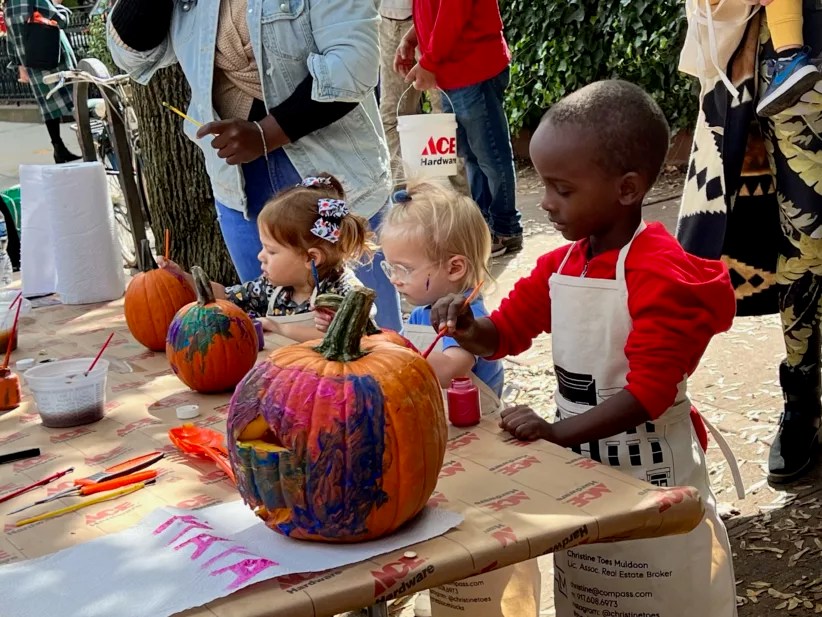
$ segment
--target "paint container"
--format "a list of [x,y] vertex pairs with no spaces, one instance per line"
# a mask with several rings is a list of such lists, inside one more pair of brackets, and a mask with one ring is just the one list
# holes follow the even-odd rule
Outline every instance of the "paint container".
[[264,332],[263,328],[262,323],[259,319],[252,319],[254,326],[258,339],[258,351],[262,351],[265,346]]
[[19,379],[17,375],[7,368],[0,368],[0,411],[8,411],[16,408],[20,405],[21,399],[21,388]]
[[84,375],[94,358],[89,357],[76,359],[56,361],[38,365],[25,372],[24,378],[35,399],[43,426],[51,428],[67,428],[96,422],[103,418],[105,412],[106,394],[106,384],[109,362],[101,358],[92,371]]
[[[12,308],[11,304],[20,292],[16,290],[2,290],[0,293],[0,353],[5,353],[10,343],[12,351],[17,350],[18,340],[18,335],[20,328],[20,324],[18,321],[18,332],[12,336],[12,332],[16,311],[16,307]],[[21,297],[20,317],[22,317],[28,314],[31,309],[31,302]]]
[[481,414],[479,390],[468,377],[453,378],[447,391],[448,413],[450,423],[457,427],[466,427],[478,424],[480,420]]

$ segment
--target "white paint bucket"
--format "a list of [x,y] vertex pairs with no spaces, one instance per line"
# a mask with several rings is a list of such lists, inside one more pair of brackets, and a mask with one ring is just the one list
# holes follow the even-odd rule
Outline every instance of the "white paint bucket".
[[[402,159],[406,177],[447,177],[458,174],[456,141],[457,125],[455,113],[432,114],[398,115],[397,124]],[[400,98],[398,106],[408,91],[407,89]]]

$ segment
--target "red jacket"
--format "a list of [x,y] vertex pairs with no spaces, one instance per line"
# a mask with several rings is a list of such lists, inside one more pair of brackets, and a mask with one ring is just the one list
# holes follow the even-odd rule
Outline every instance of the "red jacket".
[[[730,328],[735,314],[735,297],[727,269],[721,262],[705,260],[687,254],[661,224],[653,223],[635,239],[625,263],[629,311],[634,325],[623,348],[629,364],[626,387],[654,420],[674,403],[679,382],[693,372],[712,337]],[[551,301],[548,282],[551,274],[556,272],[569,249],[567,245],[540,257],[531,275],[518,281],[509,295],[490,317],[499,332],[500,346],[495,356],[515,355],[527,350],[538,333],[551,333]],[[586,277],[591,278],[614,279],[618,250],[612,250],[598,255],[589,261]],[[563,275],[580,275],[585,265],[588,245],[587,239],[576,244],[563,269]]]
[[419,63],[422,67],[435,74],[438,87],[445,89],[454,89],[475,85],[498,75],[510,64],[511,56],[503,34],[503,26],[497,0],[413,0],[413,17],[421,55]]

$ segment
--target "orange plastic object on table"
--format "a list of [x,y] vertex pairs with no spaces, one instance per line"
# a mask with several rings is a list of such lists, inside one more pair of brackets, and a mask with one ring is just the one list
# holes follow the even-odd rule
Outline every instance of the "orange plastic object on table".
[[171,441],[178,449],[187,454],[209,458],[215,462],[226,474],[235,485],[236,479],[228,460],[228,454],[224,441],[224,436],[217,431],[203,427],[198,427],[192,424],[185,424],[169,430],[168,434]]

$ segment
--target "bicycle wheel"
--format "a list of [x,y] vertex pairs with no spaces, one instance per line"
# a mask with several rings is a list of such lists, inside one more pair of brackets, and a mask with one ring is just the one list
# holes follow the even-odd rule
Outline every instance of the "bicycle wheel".
[[[91,117],[89,106],[89,84],[78,81],[74,88],[76,128],[85,161],[100,161],[106,170],[117,235],[119,239],[125,268],[137,268],[137,249],[141,239],[146,237],[143,196],[135,187],[136,183],[142,181],[133,166],[128,138],[121,117],[122,111],[121,102],[116,94],[107,92],[108,101],[101,102],[105,110],[104,119],[95,119]],[[78,65],[79,69],[101,78],[110,78],[109,70],[98,60],[91,58],[81,60]],[[121,172],[124,166],[133,178],[125,178]],[[124,165],[117,153],[128,158]],[[110,104],[116,105],[117,109],[107,109]],[[134,220],[139,222],[138,229],[134,229]],[[115,135],[121,143],[115,144]]]

